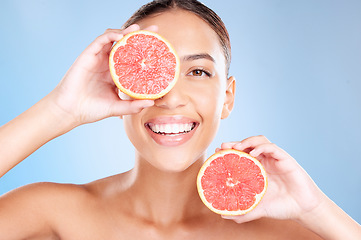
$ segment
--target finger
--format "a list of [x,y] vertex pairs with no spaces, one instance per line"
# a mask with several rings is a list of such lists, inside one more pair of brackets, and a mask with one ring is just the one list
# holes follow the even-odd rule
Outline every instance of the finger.
[[265,136],[261,135],[257,136],[254,136],[247,138],[236,144],[232,147],[235,149],[249,153],[251,151],[257,146],[261,144],[270,143],[270,142]]
[[89,44],[88,50],[95,54],[97,54],[106,48],[106,44],[109,51],[114,42],[118,41],[119,40],[125,35],[129,33],[134,31],[139,30],[139,25],[135,24],[134,24],[123,30],[119,29],[107,29],[104,34],[103,34],[96,38],[94,42],[90,45]]
[[256,219],[253,219],[255,218],[248,216],[250,215],[244,214],[246,215],[236,216],[226,216],[222,215],[222,217],[223,219],[232,220],[236,222],[237,223],[243,223],[248,222]]
[[125,100],[136,100],[134,99],[128,95],[124,93],[121,91],[120,90],[117,86],[115,89],[115,90],[117,93],[120,99]]
[[109,111],[110,111],[109,115],[112,116],[120,116],[133,114],[138,113],[145,108],[155,105],[153,100],[120,100],[116,102],[111,106]]
[[[110,50],[114,42],[118,41],[122,38],[127,34],[135,31],[140,30],[140,28],[138,24],[135,24],[131,25],[125,29],[107,29],[104,34],[98,37],[94,42],[94,46],[92,46],[91,50],[96,54],[103,50],[103,49],[108,48],[108,50]],[[158,27],[154,25],[152,25],[145,29],[146,30],[155,32],[158,31]]]
[[106,32],[95,39],[93,43],[91,43],[86,50],[95,55],[99,53],[105,49],[105,47],[107,47],[109,51],[114,42],[120,40],[124,35],[120,32],[112,31],[108,31]]
[[154,25],[152,25],[144,29],[145,30],[155,32],[159,31],[158,30],[158,26]]
[[[132,32],[139,30],[140,28],[138,24],[135,24],[131,25],[125,29],[113,29],[109,28],[103,33],[105,34],[109,34],[113,33],[118,34],[123,37],[125,35]],[[119,38],[114,41],[116,41],[122,39],[120,38]]]
[[232,149],[234,145],[240,143],[238,142],[234,141],[236,142],[230,142],[222,143],[221,145],[221,149]]
[[275,159],[279,160],[286,159],[290,158],[290,155],[273,143],[265,143],[257,146],[250,152],[250,155],[256,158],[260,156],[261,154],[270,156]]
[[243,223],[255,220],[260,218],[263,217],[263,213],[262,210],[258,209],[255,209],[250,212],[243,215],[233,216],[222,215],[221,217],[224,219],[232,220],[238,223]]
[[140,28],[138,24],[133,24],[131,25],[125,29],[123,30],[122,31],[123,35],[125,35],[132,32],[139,30]]

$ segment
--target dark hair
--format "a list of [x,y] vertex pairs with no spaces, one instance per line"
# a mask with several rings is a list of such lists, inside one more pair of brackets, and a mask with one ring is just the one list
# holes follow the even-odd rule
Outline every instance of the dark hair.
[[194,13],[208,23],[211,28],[215,31],[218,36],[224,53],[226,64],[226,74],[228,75],[231,59],[231,47],[229,35],[224,23],[218,15],[212,10],[206,6],[202,3],[196,0],[156,0],[144,5],[137,11],[133,14],[123,26],[123,28],[128,27],[153,14],[161,13],[173,9],[180,9],[188,11]]

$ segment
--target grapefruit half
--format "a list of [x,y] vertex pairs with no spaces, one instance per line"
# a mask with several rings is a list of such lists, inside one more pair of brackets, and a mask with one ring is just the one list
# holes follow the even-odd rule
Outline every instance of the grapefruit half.
[[174,49],[168,41],[157,33],[143,30],[139,30],[126,35],[114,45],[110,53],[109,60],[109,69],[114,82],[120,91],[135,99],[155,99],[160,98],[170,91],[175,84],[179,76],[180,62],[178,57]]
[[199,172],[197,179],[197,186],[200,197],[204,204],[211,210],[216,213],[223,215],[243,215],[253,210],[261,200],[265,193],[267,188],[267,181],[266,172],[264,168],[258,160],[246,153],[232,149],[227,149],[215,153],[204,163]]

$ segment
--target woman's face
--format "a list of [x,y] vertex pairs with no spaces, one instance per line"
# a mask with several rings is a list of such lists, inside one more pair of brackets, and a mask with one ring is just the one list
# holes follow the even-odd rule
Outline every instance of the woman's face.
[[174,47],[180,59],[180,75],[178,81],[172,90],[162,98],[155,101],[155,105],[144,110],[137,114],[123,117],[125,129],[129,138],[136,149],[139,163],[146,161],[155,167],[165,171],[183,171],[198,160],[204,160],[206,156],[206,149],[216,135],[221,118],[227,117],[233,106],[234,92],[234,84],[233,77],[227,80],[225,58],[217,35],[207,23],[197,16],[189,12],[181,10],[173,10],[149,17],[139,22],[141,29],[154,25],[158,26],[158,33],[166,38]]

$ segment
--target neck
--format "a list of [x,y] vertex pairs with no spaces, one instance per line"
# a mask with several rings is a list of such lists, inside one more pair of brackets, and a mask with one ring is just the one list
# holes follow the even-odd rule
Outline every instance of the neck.
[[132,171],[134,182],[131,188],[130,188],[134,210],[134,213],[147,221],[163,225],[167,225],[178,222],[200,215],[205,208],[198,195],[196,184],[196,178],[199,170],[203,162],[203,158],[197,161],[187,169],[181,172],[167,172],[157,169],[146,161],[141,159],[137,159],[135,167]]

